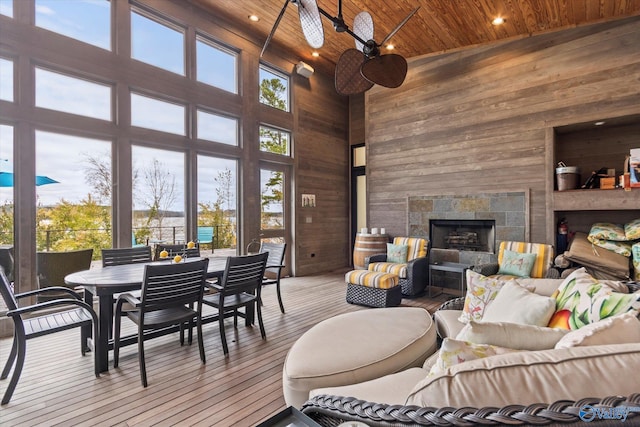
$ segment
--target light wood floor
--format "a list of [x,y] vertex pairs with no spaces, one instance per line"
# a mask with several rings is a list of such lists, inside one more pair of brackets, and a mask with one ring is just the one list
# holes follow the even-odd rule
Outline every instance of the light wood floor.
[[[95,426],[132,426],[161,425],[200,426],[253,426],[285,408],[281,384],[282,367],[288,349],[301,334],[320,321],[339,314],[368,308],[346,304],[345,297],[344,271],[318,276],[282,279],[282,290],[286,314],[280,314],[275,294],[275,286],[264,287],[264,315],[267,340],[262,341],[258,327],[240,325],[234,332],[232,319],[227,319],[227,336],[230,353],[228,359],[223,356],[217,323],[205,325],[204,334],[207,363],[201,365],[197,343],[180,348],[177,333],[148,341],[145,346],[149,386],[145,389],[140,384],[136,345],[121,349],[120,366],[115,370],[111,360],[110,370],[99,378],[94,377],[91,354],[82,358],[79,349],[79,329],[34,339],[28,341],[25,367],[11,402],[0,408],[0,425]],[[422,306],[432,312],[447,298],[447,294],[434,298],[403,299],[402,306]],[[0,363],[5,364],[12,339],[1,339],[0,344]],[[8,379],[0,382],[0,395],[5,393]]]

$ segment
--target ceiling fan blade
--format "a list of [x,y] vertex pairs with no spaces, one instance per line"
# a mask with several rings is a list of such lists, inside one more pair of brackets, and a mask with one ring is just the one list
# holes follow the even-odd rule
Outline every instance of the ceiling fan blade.
[[262,57],[276,30],[283,16],[290,1],[291,0],[285,0],[285,2],[277,18],[267,39],[266,40],[264,45],[260,54],[260,57]]
[[402,56],[395,54],[387,54],[378,56],[369,60],[362,64],[361,72],[365,79],[373,83],[390,88],[395,88],[400,86],[404,81],[408,68],[406,60]]
[[364,63],[368,60],[363,53],[356,49],[347,49],[341,56],[336,66],[335,73],[335,83],[336,91],[342,95],[350,95],[364,92],[372,87],[373,83],[363,77],[360,71]]
[[320,15],[316,0],[296,0],[298,7],[299,17],[302,30],[309,45],[313,48],[317,49],[323,46],[324,40],[324,33]]
[[383,45],[393,37],[406,23],[419,9],[421,7],[418,7],[410,13],[404,20],[397,25],[395,29],[391,31],[379,45],[379,47]]
[[[364,41],[372,40],[374,35],[374,25],[373,20],[370,14],[366,11],[362,11],[354,18],[353,25],[353,29],[354,33],[360,37]],[[356,39],[355,41],[356,47],[358,50],[362,51],[364,46],[361,42]]]

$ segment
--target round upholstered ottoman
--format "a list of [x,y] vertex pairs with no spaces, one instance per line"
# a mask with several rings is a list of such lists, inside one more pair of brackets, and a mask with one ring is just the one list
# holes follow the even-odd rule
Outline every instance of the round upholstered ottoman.
[[286,357],[283,369],[283,392],[286,405],[298,408],[308,399],[309,391],[315,388],[346,385],[369,380],[400,371],[410,367],[422,366],[424,360],[436,351],[436,333],[429,313],[422,308],[408,307],[394,307],[360,311],[339,315],[320,322],[307,331],[293,344]]

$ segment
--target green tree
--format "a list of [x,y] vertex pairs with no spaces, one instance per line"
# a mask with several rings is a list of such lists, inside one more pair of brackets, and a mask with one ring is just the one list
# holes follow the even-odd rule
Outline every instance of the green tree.
[[215,225],[217,229],[214,237],[217,238],[216,247],[221,248],[235,247],[236,243],[236,226],[234,219],[235,207],[232,207],[233,198],[232,195],[233,182],[231,170],[226,167],[224,171],[220,171],[214,179],[217,185],[216,190],[217,200],[212,203],[199,203],[198,223],[202,225]]
[[13,244],[13,237],[14,217],[13,213],[14,211],[12,203],[6,202],[0,208],[0,244]]
[[266,79],[261,81],[259,99],[261,103],[283,110],[286,110],[287,102],[286,98],[287,88],[280,79],[276,78]]

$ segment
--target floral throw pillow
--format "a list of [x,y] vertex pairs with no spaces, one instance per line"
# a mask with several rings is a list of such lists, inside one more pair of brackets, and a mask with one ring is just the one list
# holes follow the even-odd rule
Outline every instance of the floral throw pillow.
[[462,313],[457,320],[463,323],[467,323],[471,320],[481,320],[486,308],[495,298],[500,289],[508,282],[518,283],[514,280],[507,281],[484,276],[471,270],[466,270],[466,280],[467,290],[465,298],[464,307]]
[[626,239],[629,241],[640,239],[640,218],[638,218],[626,224],[625,224],[624,228]]
[[632,260],[634,268],[634,280],[639,281],[640,281],[640,242],[635,244],[632,247]]
[[387,243],[387,262],[392,263],[407,263],[407,259],[408,245],[398,245]]
[[571,273],[563,282],[552,296],[556,301],[556,310],[547,326],[574,330],[606,318],[627,312],[640,310],[640,294],[627,294],[614,292],[612,288],[589,275],[583,267]]
[[449,338],[445,338],[442,343],[436,362],[432,366],[428,375],[430,376],[440,374],[450,367],[464,362],[478,359],[501,354],[516,352],[521,350],[512,349],[486,344],[476,344],[469,342],[457,340]]
[[621,225],[611,223],[601,222],[599,223],[594,223],[591,228],[590,232],[588,236],[589,241],[594,242],[590,239],[599,240],[627,241],[624,227]]

